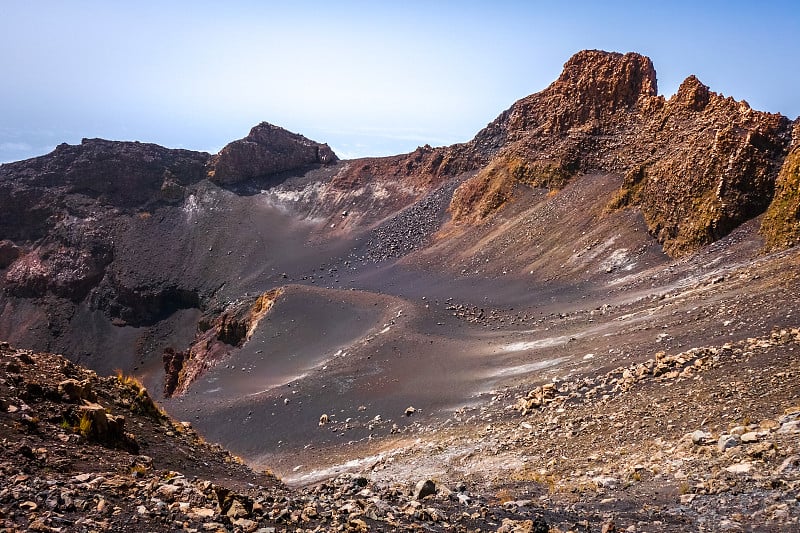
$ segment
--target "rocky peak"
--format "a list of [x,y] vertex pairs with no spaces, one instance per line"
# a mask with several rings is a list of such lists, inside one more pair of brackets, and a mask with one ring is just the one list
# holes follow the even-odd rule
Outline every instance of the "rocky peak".
[[[791,123],[783,116],[752,110],[746,102],[720,96],[691,75],[684,81],[676,95],[668,100],[658,96],[655,70],[649,59],[636,53],[621,54],[593,50],[577,53],[566,63],[561,76],[546,89],[522,99],[475,137],[471,144],[487,148],[488,164],[456,190],[451,207],[454,222],[481,222],[512,200],[517,184],[558,189],[579,174],[610,173],[627,177],[614,205],[639,207],[649,228],[670,255],[685,255],[725,235],[738,225],[766,211],[776,186],[776,177],[789,148]],[[794,173],[787,167],[782,182],[789,185],[780,190],[791,191]],[[785,205],[795,206],[787,191]]]
[[624,54],[594,50],[578,52],[566,63],[560,77],[544,90],[520,100],[511,107],[507,123],[507,138],[512,142],[527,133],[546,134],[561,134],[576,129],[596,131],[616,122],[628,112],[636,109],[657,95],[657,83],[655,70],[649,58],[635,53]]
[[550,86],[550,90],[581,99],[592,106],[609,106],[613,109],[634,106],[641,96],[655,96],[657,92],[656,72],[650,59],[637,53],[622,54],[597,50],[585,50],[573,55],[567,62],[560,77]]
[[704,85],[696,76],[690,74],[682,83],[672,101],[684,106],[694,111],[702,111],[708,105],[711,94],[708,86]]
[[302,136],[266,122],[262,122],[251,129],[245,138],[229,143],[216,155],[211,158],[208,165],[208,177],[213,181],[224,184],[231,184],[253,178],[268,176],[282,172],[305,168],[319,164],[325,165],[337,162],[338,158],[327,144],[321,144]]

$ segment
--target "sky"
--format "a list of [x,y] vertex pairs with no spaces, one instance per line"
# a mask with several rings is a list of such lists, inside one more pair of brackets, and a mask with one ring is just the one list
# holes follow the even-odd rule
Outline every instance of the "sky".
[[173,1],[0,0],[0,163],[46,154],[63,141],[74,145],[84,138],[134,140],[215,153],[229,141],[244,137],[252,126],[264,120],[330,145],[342,159],[406,153],[425,143],[435,146],[467,141],[512,103],[551,84],[571,55],[585,48],[638,53],[651,57],[657,71],[660,95],[672,96],[684,78],[693,73],[714,91],[745,100],[755,109],[781,113],[794,120],[800,113],[800,1],[569,1],[326,1]]

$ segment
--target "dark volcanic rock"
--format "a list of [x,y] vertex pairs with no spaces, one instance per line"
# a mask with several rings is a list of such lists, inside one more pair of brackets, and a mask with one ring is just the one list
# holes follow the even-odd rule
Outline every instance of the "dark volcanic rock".
[[458,180],[452,180],[443,184],[407,208],[398,212],[370,231],[365,237],[364,244],[351,252],[351,258],[356,261],[377,263],[383,261],[400,258],[427,245],[446,217],[447,204],[452,196],[453,191],[458,184]]
[[200,295],[197,290],[177,285],[173,282],[166,281],[146,286],[137,285],[133,286],[128,285],[126,280],[121,280],[112,272],[110,276],[106,276],[92,295],[91,303],[94,308],[104,310],[109,316],[120,319],[133,326],[151,325],[167,317],[176,311],[182,309],[196,308],[200,306]]
[[248,136],[227,145],[216,155],[211,158],[208,165],[208,176],[212,181],[223,184],[231,184],[253,178],[262,177],[291,170],[304,169],[313,165],[335,163],[338,159],[328,145],[314,142],[301,135],[293,133],[268,123],[263,122],[252,128]]
[[30,246],[18,247],[15,260],[9,265],[2,279],[7,292],[16,296],[30,298],[43,296],[48,293],[75,301],[79,301],[103,278],[106,268],[113,256],[113,245],[105,227],[96,220],[81,220],[60,212],[54,219],[54,226],[47,237]]
[[151,201],[157,201],[165,180],[186,184],[198,181],[204,177],[204,166],[209,154],[184,150],[175,150],[148,143],[111,141],[100,139],[83,139],[80,145],[61,144],[50,154],[24,161],[6,164],[0,167],[0,188],[13,190],[21,185],[31,188],[43,189],[64,188],[63,192],[82,194],[114,206],[128,208],[140,206]]
[[20,254],[20,249],[13,242],[6,240],[2,240],[0,243],[0,269],[6,268],[18,258]]
[[183,367],[184,359],[186,355],[184,352],[178,351],[169,346],[163,353],[162,358],[165,373],[164,388],[164,392],[165,396],[172,396],[179,383],[179,376]]
[[26,297],[42,296],[47,292],[51,292],[55,295],[74,300],[81,300],[103,277],[105,267],[109,259],[108,254],[98,250],[96,254],[87,249],[58,247],[50,245],[38,248],[18,259],[9,269],[5,277],[6,288],[14,295]]
[[416,485],[413,491],[413,497],[417,500],[421,500],[427,496],[434,495],[436,492],[436,487],[434,482],[430,480],[420,480]]

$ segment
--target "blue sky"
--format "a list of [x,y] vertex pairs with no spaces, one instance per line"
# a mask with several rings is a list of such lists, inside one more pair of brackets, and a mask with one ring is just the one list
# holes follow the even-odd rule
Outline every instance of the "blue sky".
[[589,48],[642,53],[654,60],[661,94],[671,96],[684,78],[693,73],[714,90],[749,102],[752,107],[796,118],[800,113],[800,70],[796,66],[800,51],[800,2],[683,2],[396,1],[280,2],[254,1],[87,1],[1,0],[0,11],[0,162],[42,155],[61,142],[78,143],[83,136],[130,140],[215,152],[228,142],[246,135],[252,125],[265,120],[331,145],[342,158],[403,153],[423,144],[440,145],[466,141],[514,101],[548,86],[574,52]]

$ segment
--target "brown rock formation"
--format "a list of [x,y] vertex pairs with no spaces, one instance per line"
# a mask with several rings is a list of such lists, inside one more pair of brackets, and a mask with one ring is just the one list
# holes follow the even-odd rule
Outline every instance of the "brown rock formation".
[[640,207],[652,233],[672,256],[688,253],[727,234],[738,225],[764,211],[769,203],[776,177],[788,145],[791,123],[784,116],[751,110],[747,104],[714,93],[691,75],[669,101],[656,95],[656,77],[650,60],[640,55],[587,51],[578,53],[567,62],[560,78],[545,90],[518,101],[487,128],[506,140],[491,163],[454,193],[451,209],[455,223],[475,223],[491,215],[513,197],[513,188],[523,185],[558,189],[575,174],[606,173],[625,174],[626,180],[613,207],[632,206]]
[[546,134],[565,133],[576,127],[592,130],[602,129],[608,131],[617,115],[634,110],[641,102],[657,95],[656,73],[649,58],[634,53],[622,54],[592,50],[577,53],[567,62],[560,77],[542,92],[522,99],[513,106],[508,121],[510,140],[514,141],[516,135],[524,135],[531,130]]
[[182,369],[187,352],[183,351],[177,351],[171,347],[167,347],[163,353],[162,358],[165,373],[164,388],[164,395],[171,396],[179,385],[180,379],[180,373]]
[[341,190],[352,190],[362,187],[379,180],[390,182],[402,180],[405,186],[427,188],[437,182],[439,177],[446,173],[451,150],[447,148],[433,148],[427,144],[410,153],[395,156],[372,158],[364,158],[351,161],[346,169],[338,173],[331,181],[331,186]]
[[632,180],[630,173],[623,187],[624,194],[631,193],[632,204],[640,206],[651,231],[671,255],[683,255],[722,237],[740,224],[762,213],[769,204],[778,171],[787,148],[791,123],[784,116],[754,111],[747,104],[711,92],[693,77],[684,82],[676,95],[665,103],[661,112],[650,118],[645,133],[653,136],[653,155],[643,162],[641,177]]
[[311,166],[335,163],[338,159],[328,145],[314,142],[301,135],[293,133],[263,121],[252,129],[247,137],[230,143],[209,160],[207,173],[210,180],[222,184],[232,184],[248,179],[267,176],[291,170],[306,169]]

